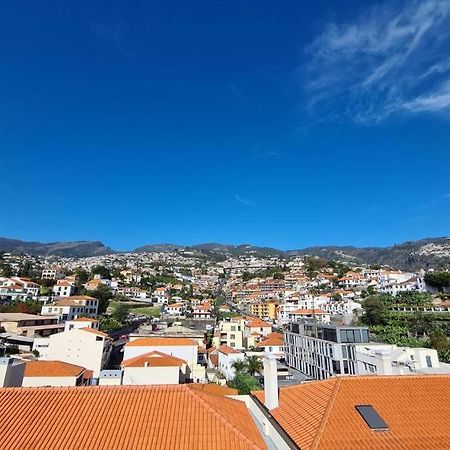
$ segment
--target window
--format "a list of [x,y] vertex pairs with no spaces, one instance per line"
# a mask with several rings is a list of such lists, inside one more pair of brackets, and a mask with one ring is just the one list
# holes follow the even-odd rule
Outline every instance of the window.
[[426,363],[428,368],[431,368],[432,367],[432,363],[431,356],[427,355],[426,358]]

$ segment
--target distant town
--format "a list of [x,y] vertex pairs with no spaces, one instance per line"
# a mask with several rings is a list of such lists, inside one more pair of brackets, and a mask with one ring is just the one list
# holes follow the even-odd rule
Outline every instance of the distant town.
[[[357,381],[365,377],[379,416],[394,427],[395,419],[389,416],[389,408],[377,400],[378,390],[392,390],[392,397],[404,385],[415,391],[415,380],[426,380],[432,391],[439,388],[433,375],[450,375],[450,271],[425,268],[412,272],[378,264],[364,265],[314,256],[261,255],[250,249],[245,254],[235,255],[225,252],[208,256],[189,249],[178,249],[132,253],[117,253],[82,258],[33,255],[3,252],[0,256],[0,381],[2,387],[72,387],[80,390],[79,401],[94,401],[85,398],[85,387],[136,386],[166,386],[166,395],[194,395],[211,399],[222,397],[225,410],[227,399],[240,399],[241,410],[236,418],[226,418],[231,424],[239,419],[253,430],[250,438],[239,433],[234,439],[251,441],[258,448],[310,448],[309,436],[319,432],[318,428],[301,430],[305,417],[316,413],[317,404],[308,406],[308,396],[320,396],[318,389],[333,391],[336,381],[342,379],[352,395],[359,395]],[[119,390],[112,402],[117,405],[124,400]],[[377,447],[377,440],[370,435],[366,445]],[[65,391],[52,390],[55,403]],[[297,420],[300,431],[288,432]],[[367,418],[361,409],[362,428]],[[219,415],[227,415],[220,407]]]

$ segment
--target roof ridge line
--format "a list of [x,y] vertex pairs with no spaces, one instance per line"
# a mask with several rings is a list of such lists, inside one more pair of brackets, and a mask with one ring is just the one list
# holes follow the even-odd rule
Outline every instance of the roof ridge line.
[[[260,450],[260,448],[244,433],[239,429],[235,426],[229,421],[223,417],[217,409],[211,405],[206,401],[199,396],[200,393],[186,387],[186,390],[191,393],[192,396],[196,397],[198,401],[205,405],[207,409],[211,411],[224,425],[230,428],[235,432],[236,432],[246,440],[250,445],[250,446],[256,450]],[[203,393],[203,395],[210,396],[212,394],[207,394]],[[246,408],[248,409],[244,401],[243,402]],[[238,401],[239,400],[229,399],[230,400]],[[257,429],[258,433],[260,433],[258,427]]]
[[317,430],[316,435],[311,445],[310,449],[315,449],[317,448],[321,438],[326,425],[327,420],[329,416],[333,406],[338,393],[342,378],[336,376],[336,381],[329,401],[324,414],[322,418],[319,426]]

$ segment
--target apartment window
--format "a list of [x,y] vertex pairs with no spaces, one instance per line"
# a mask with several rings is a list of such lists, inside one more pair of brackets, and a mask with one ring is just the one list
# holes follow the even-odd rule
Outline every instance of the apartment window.
[[236,331],[236,327],[235,326],[231,326],[231,331]]
[[426,363],[428,368],[431,368],[432,367],[432,363],[431,356],[428,356],[427,354],[426,359]]
[[235,338],[235,334],[230,334],[230,339],[234,340]]

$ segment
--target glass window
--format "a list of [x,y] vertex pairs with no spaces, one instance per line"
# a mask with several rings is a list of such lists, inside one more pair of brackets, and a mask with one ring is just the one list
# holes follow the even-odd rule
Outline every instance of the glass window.
[[432,363],[431,356],[428,356],[427,354],[426,359],[427,367],[430,368],[432,367]]

